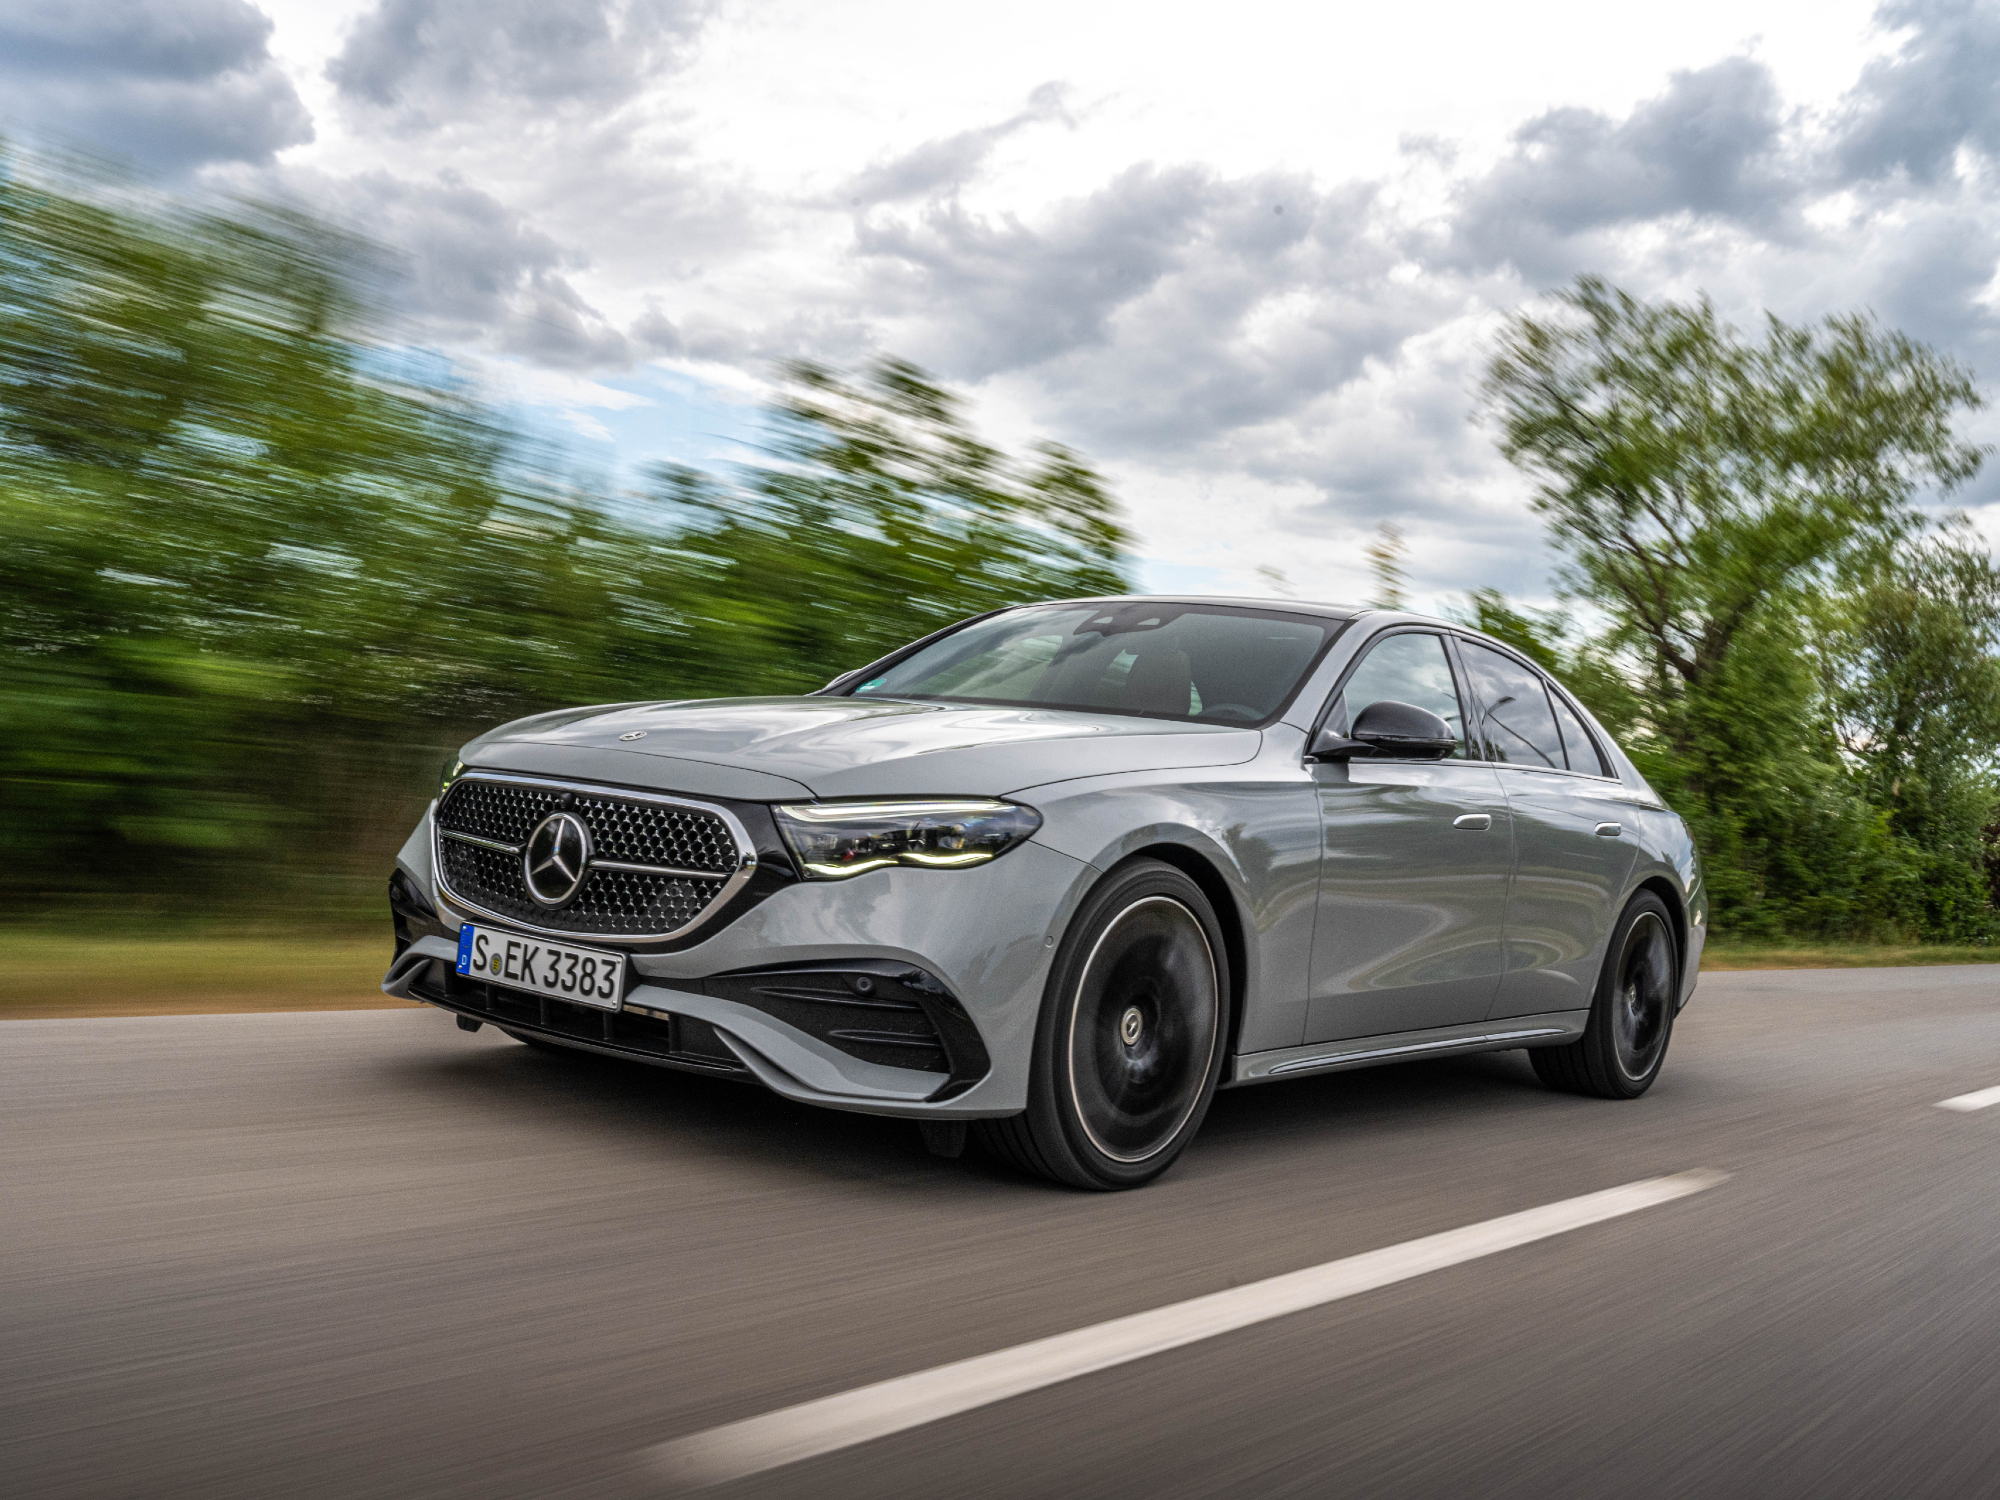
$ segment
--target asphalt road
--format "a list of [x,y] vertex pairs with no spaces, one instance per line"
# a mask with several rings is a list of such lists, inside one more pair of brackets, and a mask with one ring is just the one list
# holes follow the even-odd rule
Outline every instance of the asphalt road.
[[2000,1111],[1946,1112],[1937,1101],[2000,1084],[2000,967],[1709,975],[1681,1021],[1662,1081],[1644,1101],[1619,1105],[1546,1093],[1518,1054],[1382,1069],[1225,1093],[1195,1147],[1165,1180],[1137,1194],[1084,1196],[925,1155],[909,1125],[797,1108],[746,1087],[617,1064],[555,1059],[430,1011],[0,1022],[0,1494],[85,1500],[256,1497],[635,1497],[665,1492],[641,1456],[657,1444],[794,1403],[1643,1178],[1703,1168],[1731,1174],[1701,1193],[1070,1381],[714,1490],[727,1496],[1968,1496],[2000,1494]]

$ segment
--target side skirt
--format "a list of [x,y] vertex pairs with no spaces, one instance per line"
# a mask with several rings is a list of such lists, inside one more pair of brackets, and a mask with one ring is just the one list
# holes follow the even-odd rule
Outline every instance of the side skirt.
[[1322,1042],[1237,1056],[1227,1082],[1229,1086],[1265,1082],[1303,1074],[1347,1070],[1439,1056],[1569,1043],[1583,1035],[1589,1012],[1585,1009],[1506,1018],[1464,1025]]

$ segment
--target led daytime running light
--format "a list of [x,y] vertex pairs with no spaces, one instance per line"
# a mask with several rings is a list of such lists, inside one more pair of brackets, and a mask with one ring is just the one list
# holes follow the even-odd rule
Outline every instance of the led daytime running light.
[[1034,809],[998,800],[930,798],[891,801],[778,805],[773,811],[777,826],[808,880],[841,880],[894,865],[936,870],[962,869],[988,863],[1035,833],[1042,819]]

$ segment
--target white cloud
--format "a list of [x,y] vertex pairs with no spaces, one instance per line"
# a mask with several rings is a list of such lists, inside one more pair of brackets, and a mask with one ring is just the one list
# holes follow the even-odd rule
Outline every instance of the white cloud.
[[72,137],[170,174],[218,162],[267,162],[279,150],[312,139],[308,112],[268,50],[272,21],[247,0],[11,0],[0,6],[0,125],[64,143]]
[[[1002,14],[903,0],[828,6],[816,0],[272,1],[269,49],[312,123],[260,178],[327,204],[411,256],[410,309],[432,336],[580,434],[652,457],[697,409],[731,423],[778,357],[907,354],[976,391],[984,417],[1011,440],[1047,435],[1078,445],[1116,479],[1157,575],[1262,590],[1259,567],[1278,566],[1302,596],[1365,593],[1360,547],[1381,518],[1405,525],[1415,594],[1434,599],[1486,582],[1538,594],[1547,564],[1522,483],[1468,419],[1484,347],[1503,312],[1587,269],[1649,296],[1709,291],[1740,322],[1768,307],[1797,320],[1863,306],[1990,369],[1999,367],[2000,111],[1991,104],[2000,22],[1971,0],[1895,0],[1871,26],[1872,1],[1689,0],[1670,16],[1583,0],[1367,8],[1134,6],[1019,0]],[[164,14],[219,15],[248,0],[147,0]],[[641,388],[660,371],[680,372],[649,428]]]

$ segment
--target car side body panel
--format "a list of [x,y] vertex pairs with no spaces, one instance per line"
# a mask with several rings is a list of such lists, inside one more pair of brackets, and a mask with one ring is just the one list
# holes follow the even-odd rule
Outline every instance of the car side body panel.
[[[1570,772],[1515,766],[1495,766],[1496,775],[1512,810],[1516,844],[1516,867],[1508,904],[1506,972],[1489,1015],[1503,1017],[1589,1007],[1610,929],[1625,901],[1639,845],[1636,808],[1645,804],[1620,782]],[[1616,833],[1599,834],[1604,825],[1617,825]]]
[[1493,766],[1461,761],[1358,760],[1314,767],[1324,841],[1306,1042],[1469,1024],[1485,1019],[1502,981],[1514,847],[1511,811]]

